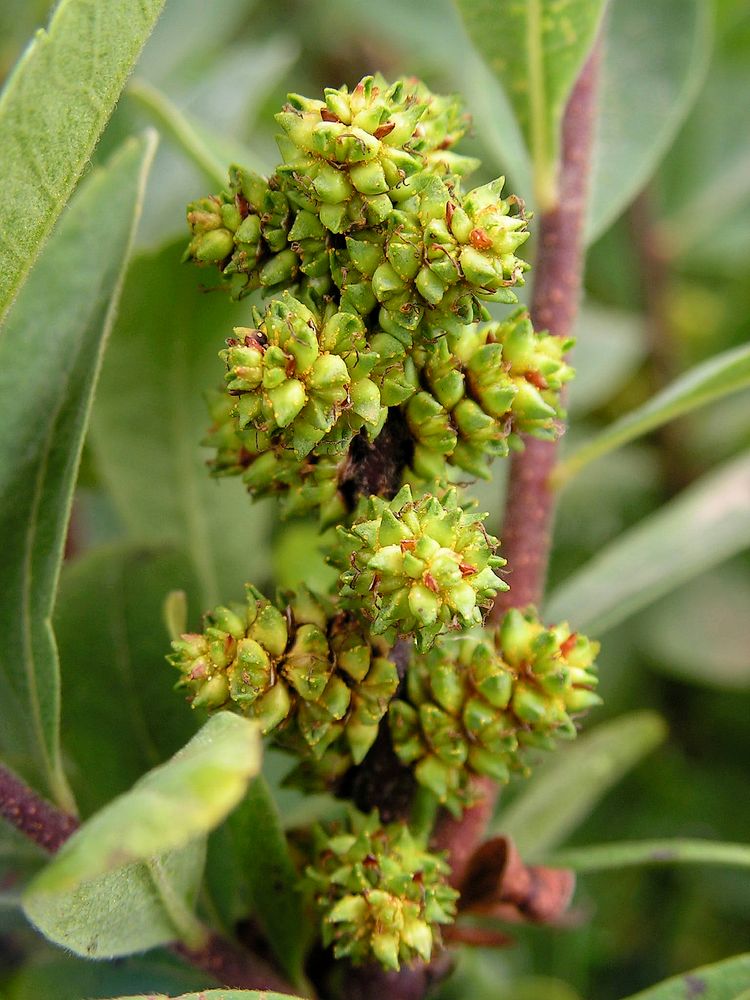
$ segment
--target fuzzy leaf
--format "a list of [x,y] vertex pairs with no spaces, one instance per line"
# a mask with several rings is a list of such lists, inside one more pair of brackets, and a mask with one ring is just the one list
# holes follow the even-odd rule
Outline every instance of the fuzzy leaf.
[[185,550],[193,561],[200,584],[200,604],[205,608],[241,596],[244,582],[262,580],[267,569],[269,504],[251,504],[240,479],[211,480],[204,462],[210,456],[198,447],[210,421],[201,395],[223,382],[223,367],[217,355],[232,327],[246,320],[246,308],[221,297],[203,293],[196,269],[179,266],[184,240],[153,253],[137,257],[130,268],[123,293],[122,305],[106,360],[92,418],[92,442],[100,472],[133,539],[158,545],[173,544]]
[[112,324],[155,143],[150,137],[127,142],[105,168],[93,171],[55,233],[11,313],[0,337],[0,397],[4,401],[0,423],[0,540],[4,559],[3,599],[0,608],[0,702],[0,751],[22,776],[66,808],[74,808],[61,767],[59,753],[59,673],[56,647],[50,621],[80,454],[104,347]]
[[661,743],[666,735],[666,728],[661,716],[642,710],[603,724],[578,738],[575,743],[559,751],[533,774],[520,794],[507,809],[502,809],[493,824],[493,832],[511,837],[527,861],[535,860],[562,842],[586,818],[606,792],[620,780],[624,774]]
[[740,955],[675,976],[657,985],[630,997],[626,1000],[706,1000],[743,1000],[747,995],[746,987],[750,981],[750,954]]
[[638,408],[613,423],[593,439],[564,459],[554,474],[554,481],[560,486],[589,463],[679,417],[750,385],[750,346],[744,345],[715,356],[690,370]]
[[594,40],[604,5],[603,0],[456,0],[470,36],[489,66],[501,81],[515,110],[533,160],[537,208],[544,209],[554,204],[557,196],[555,176],[559,145],[560,124],[566,101]]
[[30,885],[23,897],[24,911],[44,935],[78,953],[102,957],[126,954],[179,937],[189,937],[197,933],[192,907],[203,867],[206,834],[218,825],[241,800],[250,780],[259,772],[261,748],[258,726],[232,713],[218,713],[172,760],[148,773],[126,792],[88,820]]
[[750,546],[750,453],[745,453],[708,474],[673,500],[619,537],[553,592],[545,608],[545,616],[550,620],[569,619],[585,631],[600,634],[684,582]]
[[198,945],[200,929],[192,913],[200,885],[205,859],[205,838],[201,837],[181,848],[145,862],[130,863],[89,880],[83,880],[68,890],[52,893],[36,892],[34,881],[24,897],[24,913],[46,938],[79,956],[101,959],[130,955],[180,938]]
[[0,322],[20,288],[91,155],[100,134],[112,112],[126,80],[161,11],[164,0],[109,0],[105,7],[95,0],[60,0],[47,31],[39,31],[14,70],[0,98],[0,133],[3,137],[2,204],[0,211]]

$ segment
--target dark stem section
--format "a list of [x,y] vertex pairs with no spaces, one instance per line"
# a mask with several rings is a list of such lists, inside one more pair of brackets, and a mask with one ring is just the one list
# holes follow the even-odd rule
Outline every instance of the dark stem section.
[[[0,766],[0,814],[12,825],[49,854],[55,854],[76,830],[79,825],[76,818],[63,812],[40,796],[9,771]],[[190,949],[179,943],[172,947],[173,951],[214,978],[225,987],[244,989],[266,989],[291,993],[293,988],[264,960],[211,932],[201,949]]]
[[31,790],[25,783],[5,768],[0,767],[0,813],[7,821],[28,838],[49,853],[56,853],[59,849],[78,827],[78,823],[75,817],[61,811]]
[[354,438],[339,479],[339,489],[350,509],[354,508],[360,496],[378,495],[391,500],[400,487],[404,469],[413,461],[414,443],[403,415],[399,408],[391,407],[381,433],[371,443],[364,431]]

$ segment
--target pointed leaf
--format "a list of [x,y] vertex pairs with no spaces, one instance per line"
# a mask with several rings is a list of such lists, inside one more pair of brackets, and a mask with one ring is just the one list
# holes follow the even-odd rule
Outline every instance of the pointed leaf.
[[92,418],[92,440],[98,468],[132,537],[140,542],[177,545],[191,555],[201,586],[200,601],[204,608],[241,596],[244,582],[261,580],[267,569],[270,506],[251,503],[239,478],[211,480],[205,463],[210,454],[199,447],[210,422],[202,394],[222,384],[224,366],[217,356],[234,326],[247,320],[246,306],[231,303],[221,294],[204,294],[200,273],[179,263],[184,240],[135,259],[127,277],[120,312],[106,360]]
[[218,825],[241,800],[249,782],[260,769],[261,746],[258,725],[230,713],[218,713],[172,760],[148,773],[129,790],[92,817],[71,837],[47,867],[32,882],[23,897],[24,911],[44,935],[78,953],[103,957],[126,954],[178,937],[190,938],[199,932],[191,909],[203,866],[205,835]]
[[205,838],[201,837],[181,848],[145,862],[130,863],[81,883],[68,890],[57,893],[35,893],[32,887],[23,898],[25,915],[46,938],[80,956],[103,959],[125,956],[180,939],[195,945],[200,943],[201,928],[193,914],[205,862]]
[[[62,741],[70,780],[83,816],[87,816],[132,786],[142,774],[167,759],[188,741],[200,722],[174,687],[178,674],[164,659],[170,647],[163,620],[163,604],[167,594],[175,589],[196,593],[195,577],[187,557],[174,551],[120,545],[92,551],[64,568],[54,617],[62,671]],[[192,609],[190,621],[197,621],[198,607]]]
[[54,235],[0,335],[0,397],[4,402],[0,427],[0,539],[4,560],[3,596],[0,605],[0,752],[22,776],[66,808],[73,808],[59,759],[59,684],[57,654],[50,621],[71,501],[85,430],[105,344],[113,318],[154,149],[154,138],[129,141],[104,169],[93,171]]
[[0,323],[24,280],[87,163],[132,68],[161,11],[164,0],[108,0],[105,8],[88,0],[60,0],[47,31],[39,31],[11,75],[0,98],[0,133],[3,137],[2,204],[0,208]]
[[[586,238],[591,242],[601,235],[644,186],[669,148],[697,95],[704,77],[711,46],[711,8],[701,0],[652,0],[645,4],[624,0],[613,0],[607,20],[604,57],[600,68],[601,77]],[[669,46],[664,45],[664,37],[669,37]]]
[[750,346],[744,345],[715,356],[690,370],[654,396],[646,403],[613,423],[596,437],[564,459],[553,475],[554,481],[559,487],[590,462],[685,414],[750,385]]
[[717,842],[697,839],[674,839],[640,841],[595,845],[555,852],[550,858],[546,858],[547,863],[569,868],[582,873],[636,866],[651,866],[681,864],[718,865],[745,868],[750,868],[750,846],[745,844]]
[[655,713],[643,711],[631,714],[601,725],[580,737],[572,745],[560,750],[533,774],[520,794],[507,809],[501,809],[493,824],[493,832],[512,837],[526,861],[535,860],[563,841],[588,815],[604,795],[635,765],[662,742],[666,734],[666,727],[661,717]]
[[554,204],[557,198],[555,174],[558,154],[560,122],[567,99],[594,40],[604,5],[603,0],[456,0],[470,36],[489,66],[499,78],[512,102],[533,160],[537,208],[544,210]]
[[714,964],[701,967],[671,978],[657,985],[630,997],[626,1000],[697,1000],[744,1000],[750,980],[750,954],[736,956]]
[[680,584],[750,546],[750,453],[745,453],[712,472],[613,542],[553,592],[544,611],[549,620],[570,619],[579,628],[600,634]]

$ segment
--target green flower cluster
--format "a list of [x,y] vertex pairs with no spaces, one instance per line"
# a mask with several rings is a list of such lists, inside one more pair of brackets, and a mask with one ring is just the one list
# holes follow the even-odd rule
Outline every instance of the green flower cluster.
[[318,829],[315,837],[313,862],[306,871],[316,906],[322,917],[323,944],[332,946],[336,958],[348,958],[354,965],[375,960],[392,971],[417,958],[428,961],[440,940],[439,925],[453,922],[458,894],[445,880],[449,870],[442,856],[428,852],[414,839],[404,823],[381,826],[376,812],[368,817],[353,813],[347,832]]
[[399,685],[395,665],[386,657],[387,648],[371,638],[352,616],[334,609],[330,602],[303,588],[290,595],[282,606],[274,605],[252,586],[246,587],[246,601],[215,609],[205,616],[204,632],[184,635],[173,642],[169,661],[181,672],[179,686],[187,690],[192,706],[209,709],[230,708],[260,721],[264,733],[273,733],[278,742],[319,759],[335,740],[343,741],[354,764],[362,761],[377,735],[378,725]]
[[408,671],[406,700],[396,699],[390,705],[389,722],[394,748],[402,761],[413,765],[417,780],[436,794],[440,801],[458,815],[469,800],[469,776],[476,773],[507,783],[512,770],[524,770],[525,750],[554,748],[555,738],[573,738],[577,734],[574,719],[601,701],[594,689],[597,683],[595,660],[600,645],[571,631],[566,623],[546,629],[533,611],[510,610],[498,629],[456,639],[444,638],[426,655],[415,659]]
[[217,268],[237,299],[260,288],[275,297],[264,313],[254,309],[251,327],[238,327],[221,356],[226,366],[225,390],[232,406],[211,404],[214,421],[206,442],[217,449],[211,467],[216,475],[242,475],[252,496],[280,495],[286,515],[319,509],[324,520],[339,517],[345,504],[338,486],[354,434],[376,438],[391,407],[399,407],[416,446],[407,480],[427,487],[447,478],[450,465],[486,477],[489,460],[505,453],[521,431],[546,436],[556,432],[560,388],[571,374],[561,355],[567,346],[534,331],[525,313],[492,325],[482,301],[516,302],[512,286],[522,283],[527,266],[516,254],[529,235],[522,204],[514,196],[502,197],[503,179],[463,192],[463,178],[478,164],[452,151],[467,123],[456,98],[435,96],[419,81],[367,77],[354,88],[327,89],[321,101],[292,94],[276,119],[284,132],[278,139],[283,161],[268,180],[240,167],[231,167],[228,190],[187,207],[192,236],[185,258]]
[[493,571],[506,562],[494,553],[498,540],[487,534],[482,525],[483,515],[469,513],[459,506],[456,489],[449,490],[441,501],[430,494],[414,501],[408,484],[389,502],[377,496],[370,497],[350,527],[338,526],[338,544],[331,550],[330,561],[341,570],[338,590],[341,603],[371,621],[371,632],[393,642],[397,636],[415,636],[418,650],[428,649],[438,635],[453,627],[481,625],[482,614],[498,591],[508,589]]

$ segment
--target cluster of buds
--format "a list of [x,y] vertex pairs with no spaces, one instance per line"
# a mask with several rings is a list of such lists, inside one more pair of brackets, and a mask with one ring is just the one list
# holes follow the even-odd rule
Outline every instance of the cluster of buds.
[[459,505],[456,489],[449,490],[441,500],[429,494],[414,501],[410,487],[405,485],[391,502],[376,496],[370,497],[350,527],[338,526],[339,539],[329,559],[340,570],[339,593],[342,603],[370,620],[372,633],[393,641],[399,636],[415,636],[418,650],[428,649],[438,635],[452,628],[479,625],[496,592],[508,588],[493,571],[506,563],[495,551],[498,542],[481,525],[485,515],[467,512]]
[[527,771],[527,749],[552,749],[556,739],[576,736],[575,719],[601,701],[594,689],[597,683],[595,660],[600,645],[570,630],[566,622],[547,629],[531,609],[523,613],[514,609],[508,612],[498,629],[454,639],[447,636],[425,655],[416,658],[409,668],[406,698],[392,701],[388,718],[394,747],[401,761],[413,765],[417,780],[435,793],[440,801],[457,814],[470,801],[469,775],[486,775],[500,782],[507,782],[512,771]]
[[187,207],[192,236],[185,258],[216,267],[237,299],[259,289],[276,297],[264,314],[255,309],[250,327],[238,327],[221,355],[227,368],[225,391],[233,402],[209,431],[208,442],[218,450],[210,465],[217,476],[242,474],[253,497],[274,493],[283,499],[285,512],[340,511],[342,469],[354,434],[376,437],[391,407],[400,407],[415,440],[415,457],[406,481],[431,485],[447,478],[449,464],[483,476],[492,457],[505,454],[516,430],[553,434],[564,370],[561,358],[551,379],[544,336],[534,334],[519,365],[499,348],[510,338],[503,324],[491,326],[483,301],[516,302],[513,286],[522,283],[527,264],[515,255],[529,235],[521,201],[502,194],[502,178],[464,193],[463,179],[478,163],[451,150],[467,125],[457,99],[436,96],[415,79],[389,84],[380,77],[367,77],[354,88],[326,89],[322,101],[291,94],[277,120],[284,132],[278,139],[283,161],[268,180],[240,167],[231,167],[228,189]]
[[[287,516],[317,511],[322,526],[339,525],[327,559],[338,572],[335,597],[315,595],[303,587],[273,602],[248,585],[245,600],[207,613],[202,631],[176,638],[169,660],[180,673],[178,684],[195,708],[233,710],[259,721],[263,732],[299,757],[289,781],[311,788],[351,788],[387,713],[392,747],[420,784],[456,815],[471,801],[472,775],[503,781],[525,768],[528,752],[576,734],[576,718],[598,701],[594,660],[599,646],[562,625],[546,628],[533,612],[510,611],[498,629],[485,629],[484,618],[498,592],[509,589],[497,572],[505,564],[480,515],[458,501],[456,470],[488,478],[490,461],[522,446],[524,434],[553,439],[560,431],[562,389],[573,374],[564,357],[572,343],[535,330],[525,309],[494,321],[485,303],[514,304],[528,266],[518,255],[529,235],[523,203],[504,192],[503,178],[469,190],[464,179],[479,163],[452,150],[467,121],[456,98],[436,96],[415,79],[388,83],[377,75],[311,100],[293,93],[278,116],[281,163],[269,178],[232,166],[227,190],[187,206],[191,239],[184,258],[218,269],[222,283],[237,301],[255,292],[272,297],[264,309],[256,303],[221,351],[225,385],[208,397],[211,423],[206,439],[214,476],[240,475],[252,497],[277,496]],[[455,918],[457,893],[447,884],[448,864],[416,841],[403,822],[383,827],[378,817],[352,813],[344,829],[314,830],[305,880],[321,918],[323,944],[355,964],[376,960],[389,970],[417,959],[428,961],[440,941],[439,927]],[[400,679],[392,647],[397,640],[410,640],[417,653]],[[369,466],[371,455],[382,457],[383,476]]]
[[280,607],[273,604],[252,586],[246,587],[246,601],[215,609],[206,615],[203,633],[185,634],[173,642],[169,661],[181,672],[179,686],[187,690],[192,706],[213,710],[227,707],[260,721],[264,733],[273,733],[278,742],[319,759],[333,742],[340,739],[347,747],[353,763],[362,761],[377,735],[378,725],[398,687],[397,669],[385,654],[388,648],[372,639],[353,617],[332,607],[331,602],[302,588],[290,595]]
[[315,904],[322,917],[323,945],[332,946],[336,958],[348,958],[354,965],[375,960],[392,971],[417,958],[428,961],[440,940],[439,925],[453,922],[458,893],[447,884],[448,866],[442,856],[426,851],[412,836],[404,823],[381,826],[376,812],[368,817],[353,813],[346,831],[316,829],[313,844],[314,857],[306,873]]

